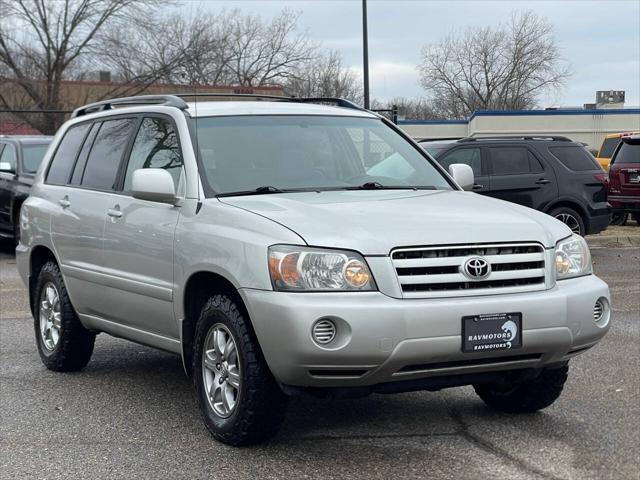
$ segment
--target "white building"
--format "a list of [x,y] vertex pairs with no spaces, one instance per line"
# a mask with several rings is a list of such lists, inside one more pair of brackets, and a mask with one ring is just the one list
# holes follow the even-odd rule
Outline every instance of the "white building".
[[570,109],[503,111],[477,111],[467,120],[400,120],[398,123],[401,128],[415,139],[430,138],[459,138],[469,136],[525,135],[546,136],[555,135],[568,137],[575,141],[587,143],[591,148],[598,149],[606,134],[640,130],[640,108],[581,109]]

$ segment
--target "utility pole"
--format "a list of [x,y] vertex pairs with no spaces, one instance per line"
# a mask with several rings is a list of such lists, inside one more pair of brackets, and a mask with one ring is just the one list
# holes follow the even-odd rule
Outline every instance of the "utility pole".
[[368,50],[368,38],[367,15],[367,0],[362,0],[362,10],[363,32],[363,67],[364,89],[364,106],[367,110],[370,108],[369,85],[369,73]]

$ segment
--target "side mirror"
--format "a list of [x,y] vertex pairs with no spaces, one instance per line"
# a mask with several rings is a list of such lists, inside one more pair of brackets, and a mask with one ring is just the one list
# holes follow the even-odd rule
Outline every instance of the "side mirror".
[[15,174],[15,171],[11,163],[7,162],[0,162],[0,172]]
[[173,178],[166,170],[158,168],[146,168],[133,171],[131,193],[134,198],[151,201],[164,203],[175,204],[177,199]]
[[474,184],[474,174],[472,169],[469,165],[463,164],[451,164],[448,168],[449,173],[457,184],[465,191],[471,190]]

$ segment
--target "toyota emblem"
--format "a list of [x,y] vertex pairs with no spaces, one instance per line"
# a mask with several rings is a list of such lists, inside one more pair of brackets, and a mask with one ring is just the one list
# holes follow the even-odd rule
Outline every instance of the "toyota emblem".
[[471,279],[476,280],[480,280],[488,277],[491,272],[491,267],[487,260],[481,257],[472,257],[467,259],[463,266],[463,271],[466,276]]

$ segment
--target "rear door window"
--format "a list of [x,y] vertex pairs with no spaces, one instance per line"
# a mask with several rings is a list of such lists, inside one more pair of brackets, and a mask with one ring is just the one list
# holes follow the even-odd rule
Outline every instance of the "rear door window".
[[525,147],[489,147],[490,158],[492,171],[493,176],[508,175],[538,173],[543,172],[543,167],[537,158]]
[[595,159],[581,146],[573,145],[575,146],[567,146],[549,147],[550,153],[561,162],[564,166],[573,171],[580,171],[601,170]]
[[97,134],[87,160],[81,182],[82,187],[103,190],[115,190],[119,167],[137,120],[130,118],[104,120]]
[[482,174],[481,151],[479,147],[469,148],[459,149],[447,154],[442,158],[437,161],[446,169],[453,164],[465,164],[471,167],[475,176],[479,176]]
[[89,123],[85,123],[73,126],[68,129],[57,148],[50,165],[46,179],[46,183],[50,184],[65,185],[69,180],[76,158],[91,124]]

